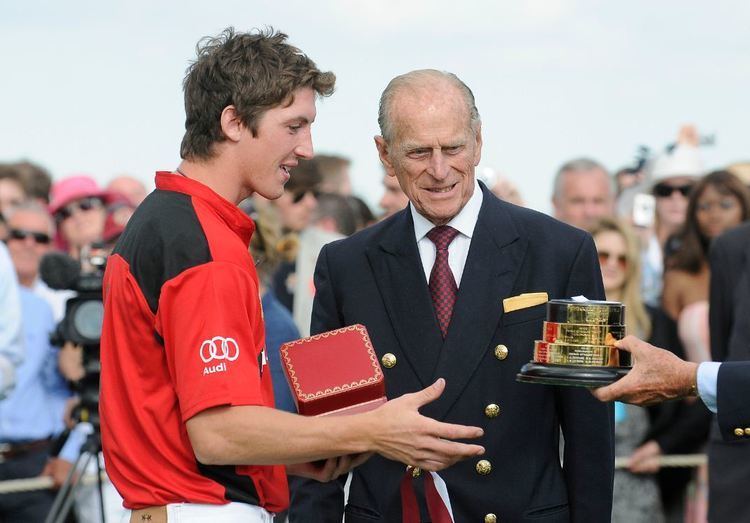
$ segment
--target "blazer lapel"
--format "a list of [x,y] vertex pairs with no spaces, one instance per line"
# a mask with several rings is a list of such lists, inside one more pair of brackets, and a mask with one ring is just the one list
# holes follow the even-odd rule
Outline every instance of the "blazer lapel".
[[379,243],[369,248],[367,254],[372,269],[389,318],[403,354],[424,387],[431,382],[443,342],[436,319],[432,302],[417,248],[411,214],[408,207],[397,216]]
[[510,295],[524,258],[528,242],[520,236],[502,203],[482,186],[484,198],[471,243],[450,325],[433,378],[444,377],[447,385],[442,397],[436,402],[424,408],[425,414],[440,419],[444,417],[470,381],[471,377],[484,356],[503,314],[502,299]]

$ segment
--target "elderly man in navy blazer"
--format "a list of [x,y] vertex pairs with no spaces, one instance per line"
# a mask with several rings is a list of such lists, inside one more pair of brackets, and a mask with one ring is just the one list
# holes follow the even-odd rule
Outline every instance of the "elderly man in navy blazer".
[[[377,149],[388,176],[395,177],[411,202],[405,210],[347,239],[327,245],[320,254],[316,270],[312,332],[321,332],[356,323],[365,324],[383,365],[388,397],[394,398],[443,376],[448,383],[442,397],[422,410],[435,419],[483,426],[486,454],[479,459],[462,462],[441,472],[455,522],[602,522],[610,520],[613,470],[613,420],[610,406],[597,402],[586,390],[517,383],[515,374],[532,358],[533,340],[541,337],[546,299],[584,295],[591,299],[602,299],[603,290],[595,247],[588,234],[542,214],[501,201],[474,178],[482,147],[481,122],[471,90],[453,74],[423,69],[394,78],[381,96]],[[400,487],[407,466],[375,456],[353,472],[346,506],[341,485],[294,485],[291,512],[292,521],[356,522],[401,522],[403,506]],[[411,470],[422,522],[431,520],[422,494],[432,475]],[[524,299],[504,299],[535,292],[531,300]],[[564,439],[563,461],[559,456],[561,428]]]

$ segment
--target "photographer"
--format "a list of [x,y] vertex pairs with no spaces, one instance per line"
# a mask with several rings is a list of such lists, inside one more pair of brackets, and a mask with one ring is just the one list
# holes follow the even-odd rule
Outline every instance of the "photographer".
[[[26,208],[22,206],[9,211],[9,236],[6,241],[13,265],[10,273],[2,276],[13,277],[16,271],[22,284],[19,288],[22,306],[7,311],[18,311],[22,321],[25,358],[16,370],[16,385],[7,398],[0,402],[0,480],[26,479],[52,474],[48,462],[54,439],[62,430],[62,408],[71,394],[57,368],[57,352],[48,341],[55,324],[50,306],[32,291],[31,285],[35,278],[28,278],[38,270],[40,252],[48,247],[51,235],[49,218],[41,207]],[[42,489],[0,495],[0,521],[43,521],[52,504],[55,494],[52,490]]]

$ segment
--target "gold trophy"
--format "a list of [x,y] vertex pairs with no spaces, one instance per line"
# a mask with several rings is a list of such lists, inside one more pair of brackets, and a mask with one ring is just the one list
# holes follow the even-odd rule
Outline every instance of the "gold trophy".
[[625,337],[625,306],[619,302],[599,301],[551,300],[547,303],[547,320],[543,325],[542,340],[534,341],[534,359],[522,367],[516,381],[524,382],[560,385],[592,387],[605,385],[613,382],[625,375],[631,367],[630,353],[616,349],[614,342]]

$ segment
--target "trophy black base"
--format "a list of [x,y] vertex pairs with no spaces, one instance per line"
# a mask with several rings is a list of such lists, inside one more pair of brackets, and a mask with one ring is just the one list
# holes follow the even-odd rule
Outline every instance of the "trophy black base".
[[610,384],[627,374],[630,368],[622,367],[588,367],[550,364],[542,364],[530,362],[523,366],[515,379],[520,382],[583,387],[598,387]]

